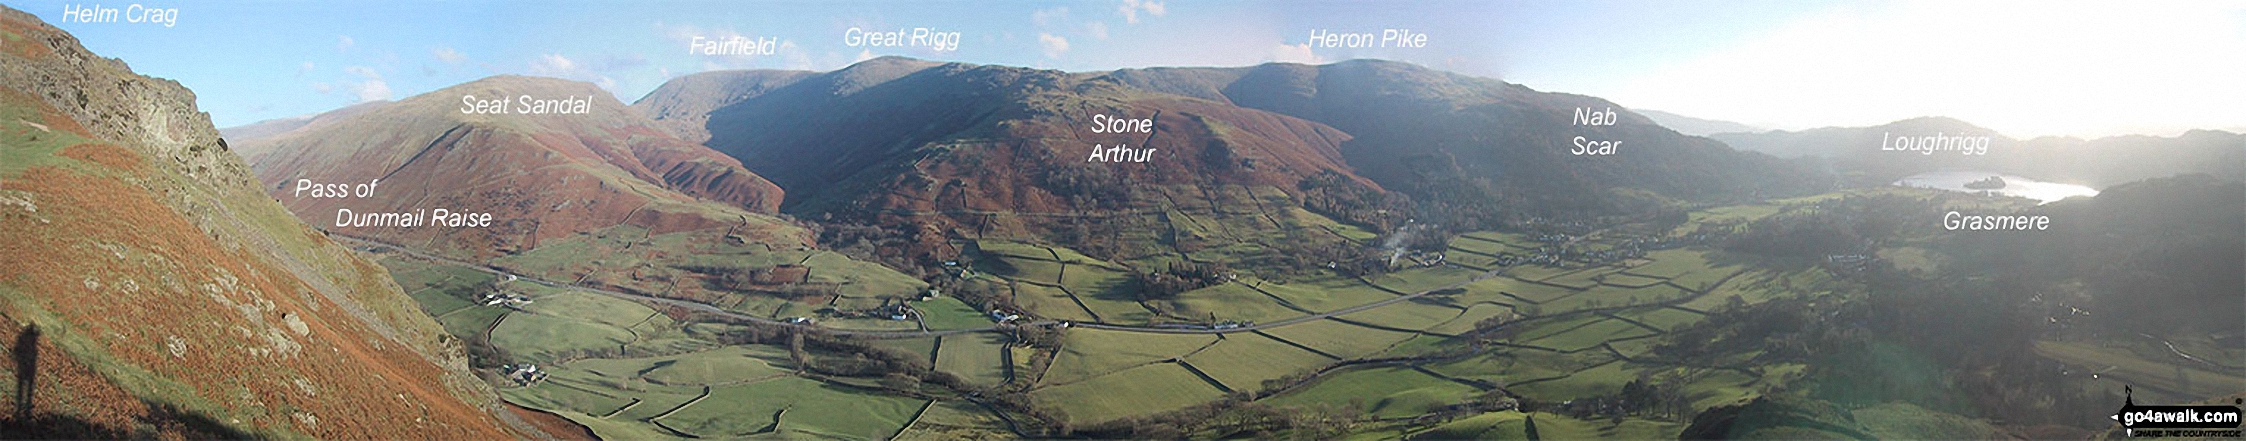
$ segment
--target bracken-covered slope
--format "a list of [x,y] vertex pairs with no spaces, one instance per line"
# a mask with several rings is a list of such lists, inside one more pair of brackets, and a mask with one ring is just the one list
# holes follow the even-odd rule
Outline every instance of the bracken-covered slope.
[[[641,100],[640,108],[712,108],[704,124],[711,147],[735,156],[749,168],[789,189],[787,211],[797,214],[911,223],[969,234],[1044,236],[1062,224],[1125,213],[1256,209],[1266,195],[1300,208],[1306,179],[1332,173],[1344,184],[1377,192],[1377,186],[1350,173],[1339,148],[1350,136],[1325,125],[1285,115],[1186,96],[1149,92],[1081,74],[1023,68],[934,62],[887,57],[800,79],[731,103],[677,104],[679,84],[700,79],[685,77]],[[1095,147],[1152,148],[1144,163],[1091,161]],[[1149,132],[1096,133],[1092,127],[1096,117],[1153,120]]]
[[[677,139],[591,84],[547,78],[500,75],[369,108],[351,107],[318,117],[298,129],[263,138],[239,140],[268,191],[309,223],[353,236],[373,238],[478,261],[536,247],[539,242],[622,224],[638,225],[660,233],[742,224],[746,216],[775,212],[783,198],[781,188],[741,167],[738,161],[697,144]],[[334,227],[338,208],[360,213],[437,209],[493,214],[495,225],[483,228]],[[297,180],[356,185],[381,180],[369,198],[315,198],[296,194]],[[518,98],[525,95],[538,99],[574,98],[591,100],[585,114],[520,114]],[[462,97],[471,95],[480,100],[503,99],[510,114],[463,114]]]
[[[1354,137],[1341,147],[1348,163],[1366,177],[1419,199],[1495,211],[1530,214],[1583,212],[1594,213],[1621,207],[1612,189],[1637,189],[1674,199],[1709,201],[1809,191],[1822,181],[1799,168],[1767,156],[1736,151],[1710,139],[1681,135],[1617,104],[1596,97],[1539,91],[1497,80],[1461,75],[1393,61],[1355,60],[1317,66],[1277,63],[1241,68],[1163,68],[1118,70],[1106,77],[1136,88],[1196,97],[1285,114],[1330,125]],[[1606,156],[1576,156],[1569,152],[1575,137],[1621,142],[1616,154]],[[1577,108],[1618,113],[1614,125],[1580,126],[1571,121]]]
[[494,439],[513,436],[494,416],[490,391],[468,375],[458,347],[379,268],[299,222],[265,194],[195,104],[193,94],[175,82],[135,75],[122,62],[88,53],[75,38],[22,12],[0,7],[0,238],[0,333],[11,356],[9,395],[30,398],[30,410],[11,399],[3,418],[6,437],[208,437]]

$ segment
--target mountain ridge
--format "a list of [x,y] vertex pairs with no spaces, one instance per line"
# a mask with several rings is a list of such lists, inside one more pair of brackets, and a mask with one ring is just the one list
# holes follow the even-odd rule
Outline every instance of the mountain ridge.
[[[2176,136],[2125,135],[2090,139],[2063,137],[2012,138],[1958,119],[1945,117],[1916,117],[1868,127],[1824,127],[1794,131],[1715,134],[1710,137],[1734,146],[1781,156],[1833,162],[1843,167],[1864,171],[1864,183],[1879,184],[1922,172],[1960,169],[2016,174],[2040,179],[2104,187],[2134,181],[2200,172],[2225,180],[2246,180],[2246,135],[2218,130],[2191,130]],[[1937,135],[1954,136],[1986,136],[1990,138],[1986,154],[1962,155],[1957,152],[1904,152],[1880,150],[1893,138]]]
[[[252,162],[269,191],[308,221],[331,223],[338,208],[364,212],[392,212],[435,207],[493,213],[499,224],[486,229],[340,229],[392,242],[450,244],[457,255],[486,258],[531,247],[541,240],[628,222],[663,231],[720,227],[740,222],[737,216],[690,208],[706,200],[758,214],[773,213],[784,196],[780,187],[742,168],[736,160],[666,133],[592,84],[539,77],[495,76],[368,108],[345,108],[348,113],[320,116],[303,128],[266,138],[243,140],[244,150],[262,151]],[[585,114],[463,113],[464,97],[480,100],[500,99],[509,112],[524,110],[518,98],[581,100]],[[381,180],[391,185],[374,200],[297,197],[292,186],[298,179],[356,184]]]
[[1696,136],[1707,136],[1718,133],[1750,133],[1767,131],[1767,129],[1737,122],[1700,118],[1652,109],[1633,109],[1634,112],[1644,115],[1661,125],[1684,134]]
[[[1713,200],[1814,190],[1820,181],[1811,171],[1771,158],[1735,151],[1711,140],[1682,135],[1612,102],[1590,96],[1540,91],[1516,84],[1431,69],[1408,63],[1380,60],[1352,60],[1322,65],[1271,63],[1245,68],[1167,68],[1119,70],[1105,75],[1137,88],[1226,97],[1231,102],[1326,123],[1355,137],[1344,149],[1350,164],[1370,179],[1420,200],[1437,200],[1508,214],[1501,217],[1517,218],[1567,213],[1601,213],[1639,204],[1637,197],[1615,193],[1616,188],[1642,188],[1667,198]],[[1613,156],[1571,156],[1571,135],[1624,143]],[[1576,109],[1617,111],[1614,125],[1575,126],[1571,120]]]

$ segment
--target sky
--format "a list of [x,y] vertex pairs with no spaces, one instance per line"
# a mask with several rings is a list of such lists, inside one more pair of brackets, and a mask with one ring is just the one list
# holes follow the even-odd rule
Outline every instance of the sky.
[[[2170,136],[2192,128],[2246,130],[2246,14],[2246,2],[1894,1],[1441,1],[1423,2],[1108,0],[1062,1],[707,1],[389,2],[265,0],[221,2],[131,1],[10,3],[72,33],[96,54],[123,59],[141,74],[178,80],[197,93],[200,106],[222,127],[322,112],[361,102],[402,98],[497,74],[539,75],[591,82],[630,103],[677,75],[724,69],[833,70],[880,55],[1082,71],[1158,66],[1239,66],[1270,62],[1326,63],[1359,57],[1397,60],[1554,91],[1600,96],[1626,106],[1781,129],[1873,125],[1920,116],[1953,116],[2015,137],[2138,134]],[[849,29],[876,31],[919,28],[960,33],[957,49],[850,46],[843,38]],[[1311,33],[1380,33],[1390,29],[1427,35],[1425,47],[1315,48]],[[133,5],[178,11],[172,24],[64,21],[66,8],[97,7],[124,10]],[[707,56],[689,49],[694,37],[772,39],[774,54]]]

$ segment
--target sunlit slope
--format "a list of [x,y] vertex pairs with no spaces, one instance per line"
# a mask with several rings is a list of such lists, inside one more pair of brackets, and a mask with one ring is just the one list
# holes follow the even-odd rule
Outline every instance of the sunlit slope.
[[[367,109],[345,108],[354,113],[336,118],[322,117],[299,129],[241,143],[260,152],[253,163],[268,191],[307,222],[341,233],[412,245],[453,256],[480,259],[536,248],[541,242],[620,225],[645,227],[658,233],[746,225],[767,241],[802,243],[802,232],[766,216],[781,202],[781,190],[728,157],[668,135],[591,84],[532,77],[502,76],[467,83]],[[336,227],[340,208],[357,214],[437,209],[493,214],[494,225],[482,228]],[[300,179],[319,184],[360,185],[380,181],[368,196],[318,197],[297,191]],[[584,108],[528,114],[523,97],[539,100],[586,100]],[[502,100],[496,114],[462,101],[469,96],[476,100]]]
[[0,309],[16,360],[38,360],[28,372],[20,362],[7,369],[20,379],[32,378],[30,421],[10,420],[11,434],[35,437],[257,437],[497,439],[511,436],[491,414],[490,392],[467,375],[457,349],[377,267],[307,228],[266,196],[195,105],[193,94],[173,81],[137,76],[121,62],[88,53],[73,37],[16,10],[0,10],[0,137],[0,243]]

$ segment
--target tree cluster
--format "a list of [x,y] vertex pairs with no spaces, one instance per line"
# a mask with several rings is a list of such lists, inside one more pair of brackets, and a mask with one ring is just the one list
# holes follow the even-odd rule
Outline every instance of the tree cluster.
[[1391,231],[1413,209],[1411,199],[1400,194],[1386,192],[1367,186],[1333,170],[1323,170],[1317,174],[1300,181],[1296,187],[1301,190],[1304,208],[1316,213],[1379,232]]
[[1133,282],[1138,288],[1138,292],[1141,300],[1157,300],[1174,299],[1180,294],[1192,290],[1224,283],[1231,269],[1221,263],[1171,262],[1165,271],[1133,273]]

